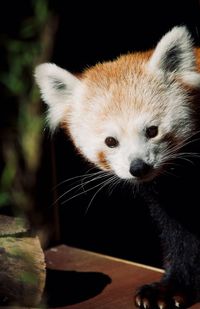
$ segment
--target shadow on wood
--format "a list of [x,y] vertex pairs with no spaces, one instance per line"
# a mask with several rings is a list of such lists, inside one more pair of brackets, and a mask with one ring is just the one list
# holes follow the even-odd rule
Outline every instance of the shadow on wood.
[[47,276],[45,293],[44,294],[46,298],[46,302],[48,306],[53,307],[64,306],[78,303],[82,301],[87,300],[101,293],[106,286],[111,282],[111,278],[107,275],[103,273],[99,272],[90,272],[68,271],[57,270],[51,269],[47,269]]

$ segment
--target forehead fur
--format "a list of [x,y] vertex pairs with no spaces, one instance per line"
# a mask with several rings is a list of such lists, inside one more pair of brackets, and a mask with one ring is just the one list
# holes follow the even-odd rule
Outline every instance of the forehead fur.
[[160,112],[166,108],[165,103],[168,99],[168,84],[163,82],[161,78],[155,74],[150,73],[146,65],[153,51],[149,51],[147,52],[130,54],[121,56],[117,60],[98,64],[84,72],[83,78],[86,88],[85,97],[91,104],[91,109],[96,108],[95,105],[99,105],[100,111],[103,115],[116,114],[122,117],[124,113],[126,114],[138,112],[150,112],[154,111],[155,116],[159,116]]
[[101,63],[99,63],[85,71],[83,77],[85,81],[88,86],[97,86],[102,89],[108,89],[112,88],[114,82],[116,86],[123,86],[132,81],[133,77],[140,77],[143,73],[143,67],[150,57],[152,51],[141,53],[137,53],[124,55],[116,59],[117,60]]

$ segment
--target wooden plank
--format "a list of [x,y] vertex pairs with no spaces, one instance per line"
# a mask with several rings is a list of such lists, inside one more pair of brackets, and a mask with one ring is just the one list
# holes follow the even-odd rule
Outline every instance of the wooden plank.
[[[47,274],[47,284],[46,288],[49,295],[49,308],[53,308],[90,309],[132,309],[136,308],[133,303],[133,299],[134,291],[140,286],[160,279],[162,275],[162,270],[102,255],[62,245],[51,249],[46,252]],[[200,305],[198,304],[190,308],[199,309]]]

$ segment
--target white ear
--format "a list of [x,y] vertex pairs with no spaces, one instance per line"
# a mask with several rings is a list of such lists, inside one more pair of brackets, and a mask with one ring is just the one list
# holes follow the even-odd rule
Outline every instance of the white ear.
[[64,113],[70,103],[70,99],[72,96],[76,87],[80,85],[81,81],[73,75],[67,71],[51,63],[45,63],[36,67],[35,72],[35,78],[38,85],[40,89],[42,97],[45,102],[49,107],[48,114],[48,118],[50,127],[53,131],[60,122],[63,118]]
[[183,27],[174,27],[171,31],[164,35],[157,45],[151,57],[148,65],[151,70],[158,70],[164,73],[180,73],[186,71],[193,71],[195,68],[195,59],[191,37],[186,27],[182,26]]

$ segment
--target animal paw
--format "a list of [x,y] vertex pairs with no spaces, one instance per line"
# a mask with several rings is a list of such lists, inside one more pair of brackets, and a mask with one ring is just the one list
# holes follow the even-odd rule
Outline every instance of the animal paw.
[[137,292],[136,296],[135,297],[135,306],[141,309],[184,309],[188,308],[189,304],[188,300],[184,293],[180,291],[176,290],[165,284],[161,282],[157,282],[159,283],[155,283],[148,285],[142,286]]

